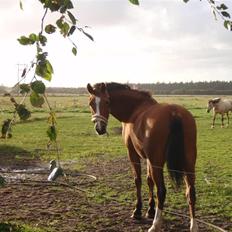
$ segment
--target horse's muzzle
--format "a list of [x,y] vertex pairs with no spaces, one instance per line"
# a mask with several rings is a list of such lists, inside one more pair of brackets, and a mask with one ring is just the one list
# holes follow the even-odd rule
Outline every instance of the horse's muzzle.
[[95,115],[92,116],[92,121],[95,125],[95,129],[98,135],[103,135],[107,133],[107,125],[108,121],[107,118],[106,118],[103,116],[95,114]]
[[106,131],[107,127],[107,124],[105,122],[101,121],[96,121],[95,124],[95,129],[98,135],[103,135],[107,133],[107,129]]

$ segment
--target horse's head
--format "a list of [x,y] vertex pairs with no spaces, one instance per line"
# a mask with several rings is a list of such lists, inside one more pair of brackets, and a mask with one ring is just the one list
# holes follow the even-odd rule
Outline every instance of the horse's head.
[[219,103],[221,99],[222,98],[213,98],[215,99],[211,99],[208,101],[207,110],[208,114],[211,110],[212,109],[215,107],[215,104]]
[[209,100],[207,106],[207,113],[209,113],[214,106],[213,102],[211,101],[213,100]]
[[110,110],[109,104],[110,104],[109,96],[105,83],[99,83],[101,84],[97,84],[93,87],[89,84],[87,85],[87,89],[90,95],[89,101],[89,105],[91,109],[92,115],[92,121],[95,125],[95,129],[97,133],[97,134],[102,135],[107,133],[107,126]]

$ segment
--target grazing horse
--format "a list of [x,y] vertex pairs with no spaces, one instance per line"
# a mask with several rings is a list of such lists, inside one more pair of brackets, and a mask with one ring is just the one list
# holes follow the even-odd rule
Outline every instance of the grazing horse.
[[[148,232],[157,232],[161,230],[162,213],[166,194],[166,190],[164,182],[163,168],[166,161],[171,179],[179,186],[185,179],[186,187],[186,196],[188,201],[191,221],[190,222],[190,232],[197,232],[198,228],[195,216],[195,203],[196,199],[195,192],[195,165],[197,152],[196,143],[196,123],[191,113],[184,108],[180,106],[172,104],[161,104],[154,100],[148,92],[131,89],[128,85],[116,83],[99,83],[92,86],[87,84],[87,89],[90,95],[89,103],[92,114],[92,120],[95,125],[96,132],[100,135],[107,133],[107,126],[109,114],[113,115],[117,119],[122,122],[123,130],[122,132],[123,138],[128,150],[128,154],[134,175],[134,179],[136,187],[137,198],[135,210],[133,212],[132,217],[139,220],[142,216],[141,177],[141,159],[146,159],[147,163],[147,181],[149,188],[149,207],[146,216],[153,219],[153,223]],[[156,205],[155,203],[153,190],[155,184],[157,192]]]
[[216,116],[218,113],[221,114],[221,127],[224,127],[224,114],[228,115],[227,116],[227,127],[229,124],[229,111],[232,111],[232,100],[223,99],[219,98],[213,98],[208,101],[207,110],[208,114],[213,108],[213,118],[211,128],[214,128]]

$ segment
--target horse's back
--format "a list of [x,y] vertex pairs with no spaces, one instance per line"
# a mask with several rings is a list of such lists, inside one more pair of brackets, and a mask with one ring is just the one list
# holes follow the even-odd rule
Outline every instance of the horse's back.
[[226,113],[232,110],[232,100],[224,99],[220,101],[215,106],[215,107],[214,111],[220,113]]
[[141,112],[136,114],[133,120],[129,123],[124,124],[124,138],[127,144],[128,137],[131,140],[138,153],[145,158],[152,152],[156,150],[157,154],[160,150],[160,153],[164,151],[171,132],[172,125],[176,120],[180,121],[183,129],[184,137],[191,141],[192,149],[195,149],[196,139],[196,126],[195,121],[192,115],[188,110],[183,107],[179,105],[169,104],[158,104],[142,109],[141,108]]

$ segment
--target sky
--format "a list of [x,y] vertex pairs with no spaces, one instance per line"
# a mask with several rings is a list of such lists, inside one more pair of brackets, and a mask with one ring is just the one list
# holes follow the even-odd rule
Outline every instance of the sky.
[[[86,31],[94,37],[94,42],[79,32],[74,34],[71,39],[77,44],[77,57],[72,54],[72,45],[69,40],[65,39],[58,33],[48,36],[49,41],[45,50],[49,53],[49,57],[54,69],[52,82],[44,81],[47,86],[60,87],[84,87],[89,83],[106,82],[139,83],[209,81],[219,80],[224,81],[232,81],[232,33],[225,29],[221,20],[215,20],[207,0],[190,0],[187,4],[180,0],[140,0],[140,6],[131,5],[128,0],[73,0],[75,9],[71,10],[78,20],[78,26],[87,26]],[[0,13],[1,17],[0,26],[1,75],[0,80],[0,85],[13,86],[18,80],[24,64],[29,65],[35,55],[35,46],[22,46],[16,41],[20,36],[40,32],[40,23],[44,10],[38,0],[22,0],[24,9],[20,11],[19,0],[0,0]],[[57,17],[56,13],[46,19],[46,23],[52,23]],[[230,9],[232,16],[232,0],[219,1],[224,2]],[[32,72],[25,81],[30,82]]]

